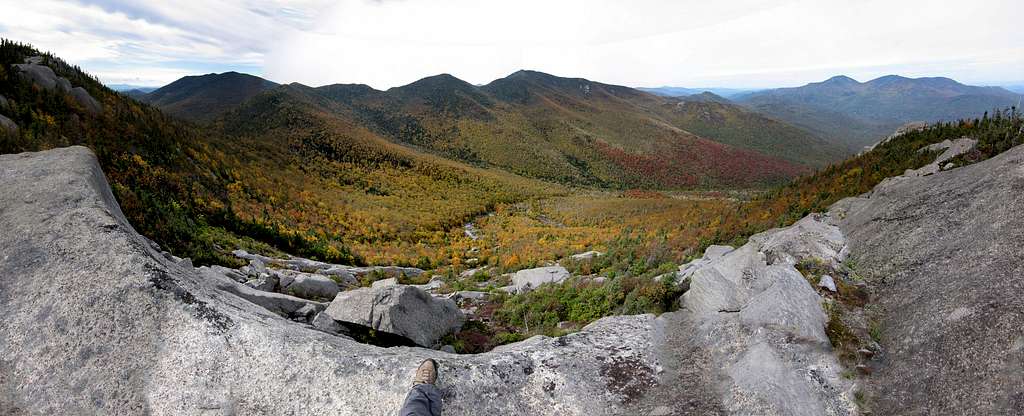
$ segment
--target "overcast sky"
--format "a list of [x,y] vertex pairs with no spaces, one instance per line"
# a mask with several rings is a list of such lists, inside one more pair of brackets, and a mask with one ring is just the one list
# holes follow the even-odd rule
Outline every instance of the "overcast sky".
[[234,70],[262,76],[277,82],[299,82],[314,86],[335,83],[364,83],[380,89],[402,85],[430,75],[447,72],[471,83],[486,83],[522,68],[628,86],[755,87],[796,86],[844,73],[862,81],[893,73],[908,76],[947,76],[967,83],[989,85],[1024,84],[1024,0],[791,0],[665,1],[527,0],[506,1],[462,0],[347,0],[243,1],[185,0],[147,2],[139,0],[56,1],[46,0],[0,0],[0,35],[50,51],[100,77],[104,82],[159,86],[186,75]]

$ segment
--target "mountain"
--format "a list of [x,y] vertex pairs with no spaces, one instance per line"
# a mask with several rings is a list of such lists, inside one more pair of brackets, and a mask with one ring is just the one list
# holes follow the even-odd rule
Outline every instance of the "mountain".
[[676,188],[719,186],[747,186],[776,182],[839,158],[841,150],[800,129],[767,119],[726,101],[715,104],[711,115],[707,105],[689,104],[679,99],[655,96],[627,87],[604,84],[577,78],[564,78],[533,71],[520,71],[482,86],[475,86],[446,74],[424,78],[409,85],[378,91],[364,85],[340,84],[314,88],[293,84],[268,91],[225,116],[223,134],[232,135],[247,124],[246,119],[275,119],[264,115],[276,112],[275,105],[316,113],[318,118],[328,118],[347,129],[363,129],[387,140],[444,157],[480,166],[498,167],[522,175],[561,183],[590,186]]
[[681,97],[699,94],[705,92],[709,92],[727,98],[731,98],[739,95],[758,91],[753,89],[719,88],[691,88],[663,86],[661,87],[639,87],[638,90],[658,95],[672,97]]
[[837,76],[821,82],[808,84],[801,87],[766,90],[737,96],[734,100],[768,116],[801,127],[854,151],[877,141],[908,122],[929,122],[981,116],[985,112],[1016,105],[1019,95],[998,87],[982,87],[965,85],[948,78],[912,78],[890,75],[862,83],[845,76]]
[[678,102],[671,104],[672,110],[666,118],[672,123],[703,137],[713,137],[720,142],[757,151],[793,162],[820,167],[843,158],[846,153],[844,149],[814,135],[806,130],[776,120],[737,105],[726,99],[709,92],[683,97]]
[[159,88],[157,87],[141,86],[137,85],[127,84],[107,84],[106,86],[111,89],[115,91],[121,92],[134,91],[139,91],[143,93],[149,93]]
[[149,90],[149,91],[141,89],[131,89],[127,90],[123,90],[119,91],[123,94],[136,99],[140,99],[148,93],[153,91],[153,89]]
[[255,76],[233,72],[196,76],[187,76],[140,97],[140,100],[158,107],[166,113],[185,119],[195,121],[208,121],[227,110],[252,97],[277,85],[270,81]]
[[1024,84],[1021,84],[1017,85],[1006,86],[1002,87],[1010,91],[1020,94],[1024,94]]

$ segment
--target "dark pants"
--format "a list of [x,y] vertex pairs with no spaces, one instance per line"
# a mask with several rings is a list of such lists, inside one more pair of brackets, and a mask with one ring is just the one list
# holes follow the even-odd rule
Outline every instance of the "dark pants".
[[408,394],[402,407],[399,412],[399,416],[440,416],[442,405],[440,392],[433,384],[418,384],[413,387]]

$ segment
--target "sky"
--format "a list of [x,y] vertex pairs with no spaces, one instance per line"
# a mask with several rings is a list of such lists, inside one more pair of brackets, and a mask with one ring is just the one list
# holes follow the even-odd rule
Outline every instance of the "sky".
[[280,83],[297,82],[313,86],[337,83],[362,83],[380,89],[403,85],[427,76],[448,73],[474,84],[484,84],[523,68],[635,87],[663,86],[761,88],[803,85],[843,73],[863,82],[889,73],[907,76],[945,76],[976,85],[1024,85],[1024,0],[731,0],[727,1],[655,0],[608,1],[588,0],[344,0],[238,1],[192,0],[159,1],[127,0],[0,0],[0,37],[30,43],[78,65],[107,83],[160,86],[183,76],[228,71],[251,73]]

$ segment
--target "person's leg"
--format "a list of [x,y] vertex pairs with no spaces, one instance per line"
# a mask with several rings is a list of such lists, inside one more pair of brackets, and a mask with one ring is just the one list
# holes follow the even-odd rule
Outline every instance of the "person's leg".
[[440,392],[434,384],[438,374],[436,361],[428,359],[423,361],[417,369],[412,388],[408,394],[402,407],[399,412],[399,416],[441,416],[441,397]]
[[441,399],[439,390],[432,384],[417,384],[410,390],[400,411],[398,416],[441,416]]

